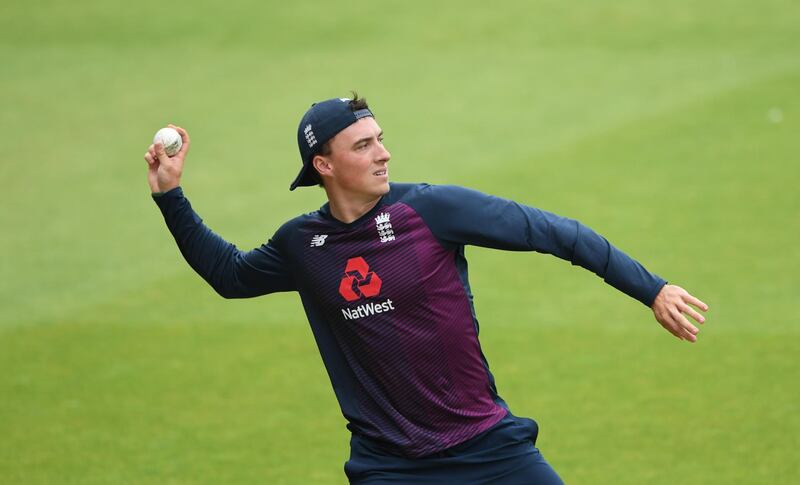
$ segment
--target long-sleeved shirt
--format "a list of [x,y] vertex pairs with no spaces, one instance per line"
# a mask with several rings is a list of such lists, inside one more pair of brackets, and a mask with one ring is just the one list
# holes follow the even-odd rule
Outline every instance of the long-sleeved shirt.
[[583,224],[542,210],[461,187],[394,183],[372,210],[349,224],[333,218],[328,204],[284,223],[268,242],[250,251],[241,251],[205,226],[179,188],[154,197],[185,259],[222,297],[243,298],[285,291],[298,291],[349,430],[401,456],[420,457],[455,446],[492,427],[509,412],[500,396],[478,340],[478,326],[468,276],[464,245],[551,254],[594,272],[611,285],[649,307],[665,282]]

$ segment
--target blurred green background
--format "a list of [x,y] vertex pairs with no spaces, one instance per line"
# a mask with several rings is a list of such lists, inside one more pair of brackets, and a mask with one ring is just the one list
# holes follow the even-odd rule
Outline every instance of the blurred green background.
[[553,257],[467,248],[483,345],[502,394],[516,414],[536,418],[541,428],[538,446],[567,483],[635,484],[798,483],[800,445],[797,276],[800,271],[797,136],[800,120],[800,5],[795,1],[455,2],[160,2],[11,0],[0,4],[0,191],[0,483],[346,483],[341,467],[348,455],[348,435],[296,293],[242,301],[223,301],[184,263],[149,195],[142,156],[156,129],[171,122],[188,128],[193,141],[182,185],[208,226],[244,249],[258,246],[284,221],[325,202],[321,189],[287,190],[300,165],[295,138],[298,119],[312,101],[358,92],[367,97],[385,131],[394,181],[461,184],[579,219],[671,282],[682,285],[712,306],[697,345],[679,342],[658,326],[649,310],[588,273]]

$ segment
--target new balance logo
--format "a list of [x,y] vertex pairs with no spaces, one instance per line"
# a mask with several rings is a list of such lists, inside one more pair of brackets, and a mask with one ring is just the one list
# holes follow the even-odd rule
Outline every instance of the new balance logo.
[[318,247],[323,246],[328,235],[314,235],[311,241],[310,246],[313,247]]
[[390,220],[390,213],[381,213],[375,218],[376,226],[381,243],[383,243],[395,240],[395,236]]
[[317,144],[317,140],[313,131],[312,128],[311,124],[309,124],[305,126],[304,131],[305,137],[309,147],[310,148]]
[[378,295],[381,287],[382,281],[375,272],[369,271],[369,267],[365,260],[361,257],[356,257],[348,260],[345,270],[345,275],[340,282],[339,293],[348,301],[354,301],[363,298],[370,298]]

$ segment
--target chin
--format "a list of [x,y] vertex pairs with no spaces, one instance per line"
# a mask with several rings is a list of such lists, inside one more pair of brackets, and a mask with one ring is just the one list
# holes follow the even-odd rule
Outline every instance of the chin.
[[387,181],[381,184],[379,189],[380,195],[384,195],[390,191],[389,181],[387,179]]
[[371,180],[363,186],[363,190],[372,195],[376,196],[380,196],[384,195],[389,192],[390,189],[388,177],[384,180]]

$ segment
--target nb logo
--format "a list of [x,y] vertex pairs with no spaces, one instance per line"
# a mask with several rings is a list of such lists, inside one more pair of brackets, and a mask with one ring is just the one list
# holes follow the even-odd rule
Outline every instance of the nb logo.
[[363,298],[370,298],[378,295],[380,292],[382,281],[375,272],[369,271],[369,267],[366,261],[361,257],[356,257],[348,260],[345,270],[345,275],[340,283],[339,292],[347,301],[354,301]]
[[328,235],[314,235],[311,241],[310,246],[313,247],[318,247],[323,246]]

